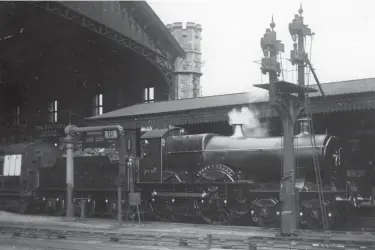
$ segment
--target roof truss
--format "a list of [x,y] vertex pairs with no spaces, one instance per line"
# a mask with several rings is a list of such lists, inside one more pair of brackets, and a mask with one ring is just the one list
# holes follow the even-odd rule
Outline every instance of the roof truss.
[[29,3],[35,6],[43,9],[49,12],[62,17],[66,19],[74,22],[96,33],[106,37],[144,57],[148,61],[157,66],[157,67],[163,74],[170,88],[171,87],[172,77],[172,72],[174,72],[174,66],[173,62],[171,62],[164,56],[142,45],[104,25],[89,18],[66,7],[61,4],[54,2],[34,2],[32,1],[27,3]]

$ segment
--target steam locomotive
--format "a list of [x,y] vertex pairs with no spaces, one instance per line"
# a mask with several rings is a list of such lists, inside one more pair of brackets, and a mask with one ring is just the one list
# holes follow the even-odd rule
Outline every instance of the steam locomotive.
[[[164,219],[177,221],[184,217],[195,216],[210,224],[231,224],[237,218],[247,218],[251,222],[261,225],[273,225],[279,221],[281,199],[280,184],[282,165],[282,137],[245,137],[242,131],[242,125],[233,125],[234,131],[232,136],[222,136],[214,134],[188,134],[183,129],[175,127],[148,131],[141,136],[141,156],[138,164],[134,165],[135,190],[142,195],[142,211]],[[301,223],[314,228],[320,226],[322,214],[315,172],[317,164],[322,177],[325,212],[331,226],[342,219],[343,214],[350,208],[367,207],[374,208],[374,168],[372,164],[372,153],[366,154],[358,146],[358,140],[349,140],[326,134],[315,135],[315,144],[308,132],[308,121],[303,118],[300,122],[301,132],[294,137],[296,161],[296,191],[299,199],[298,218]],[[23,144],[4,146],[0,151],[0,158],[3,168],[1,178],[0,209],[14,208],[18,212],[38,212],[62,215],[65,210],[65,170],[66,158],[62,157],[60,149],[51,144]],[[115,215],[116,211],[116,177],[118,173],[118,165],[105,155],[86,157],[75,157],[75,202],[78,213],[79,203],[84,200],[88,203],[86,207],[88,215],[101,214]],[[314,165],[313,155],[317,161]]]
[[[282,164],[282,137],[250,138],[244,136],[241,125],[234,125],[234,133],[230,137],[211,134],[181,135],[178,128],[155,131],[143,135],[141,144],[143,156],[140,161],[138,186],[142,188],[144,195],[149,194],[153,210],[165,216],[176,217],[196,214],[209,224],[230,224],[235,219],[248,214],[253,222],[261,225],[272,224],[279,221],[280,209],[280,202],[279,195]],[[297,164],[296,183],[300,201],[299,214],[301,223],[316,227],[320,222],[320,213],[317,187],[313,156],[315,155],[320,166],[320,173],[323,180],[326,211],[331,224],[335,223],[338,203],[350,203],[350,198],[355,189],[348,187],[345,179],[335,177],[340,176],[342,155],[340,140],[334,136],[324,135],[315,135],[316,145],[312,146],[311,136],[308,132],[306,120],[301,120],[302,131],[294,139]]]

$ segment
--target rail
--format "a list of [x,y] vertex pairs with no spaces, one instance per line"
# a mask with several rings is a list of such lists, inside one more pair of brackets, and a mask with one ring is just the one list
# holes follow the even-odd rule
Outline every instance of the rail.
[[279,236],[274,237],[266,236],[247,236],[232,234],[217,234],[211,233],[205,234],[199,233],[173,232],[158,232],[146,230],[130,232],[122,232],[118,230],[110,229],[67,228],[47,225],[43,226],[12,224],[0,226],[0,233],[3,237],[12,238],[42,239],[54,241],[62,241],[66,242],[75,241],[92,241],[106,243],[120,244],[132,246],[154,246],[172,247],[174,248],[179,247],[195,249],[210,249],[214,248],[231,249],[246,249],[250,250],[263,249],[349,249],[373,249],[375,246],[375,237],[371,234],[361,234],[354,237],[347,233],[340,238],[336,236],[325,237],[317,235],[312,232],[308,235],[304,235],[287,238]]

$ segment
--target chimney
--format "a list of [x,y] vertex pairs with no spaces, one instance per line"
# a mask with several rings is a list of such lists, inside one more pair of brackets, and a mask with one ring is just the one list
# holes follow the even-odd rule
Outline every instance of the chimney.
[[299,125],[300,129],[300,131],[298,135],[296,136],[302,136],[309,135],[310,133],[310,118],[308,117],[303,117],[305,118],[301,118],[297,120],[297,124]]
[[232,134],[231,138],[244,138],[245,136],[242,129],[243,125],[244,124],[235,124],[231,125],[233,126],[233,136]]

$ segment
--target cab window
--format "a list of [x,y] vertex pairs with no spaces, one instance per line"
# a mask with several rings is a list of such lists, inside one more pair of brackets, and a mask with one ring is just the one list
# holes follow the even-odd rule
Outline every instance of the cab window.
[[20,155],[5,155],[3,163],[3,176],[20,176],[21,174],[22,155],[18,154]]

